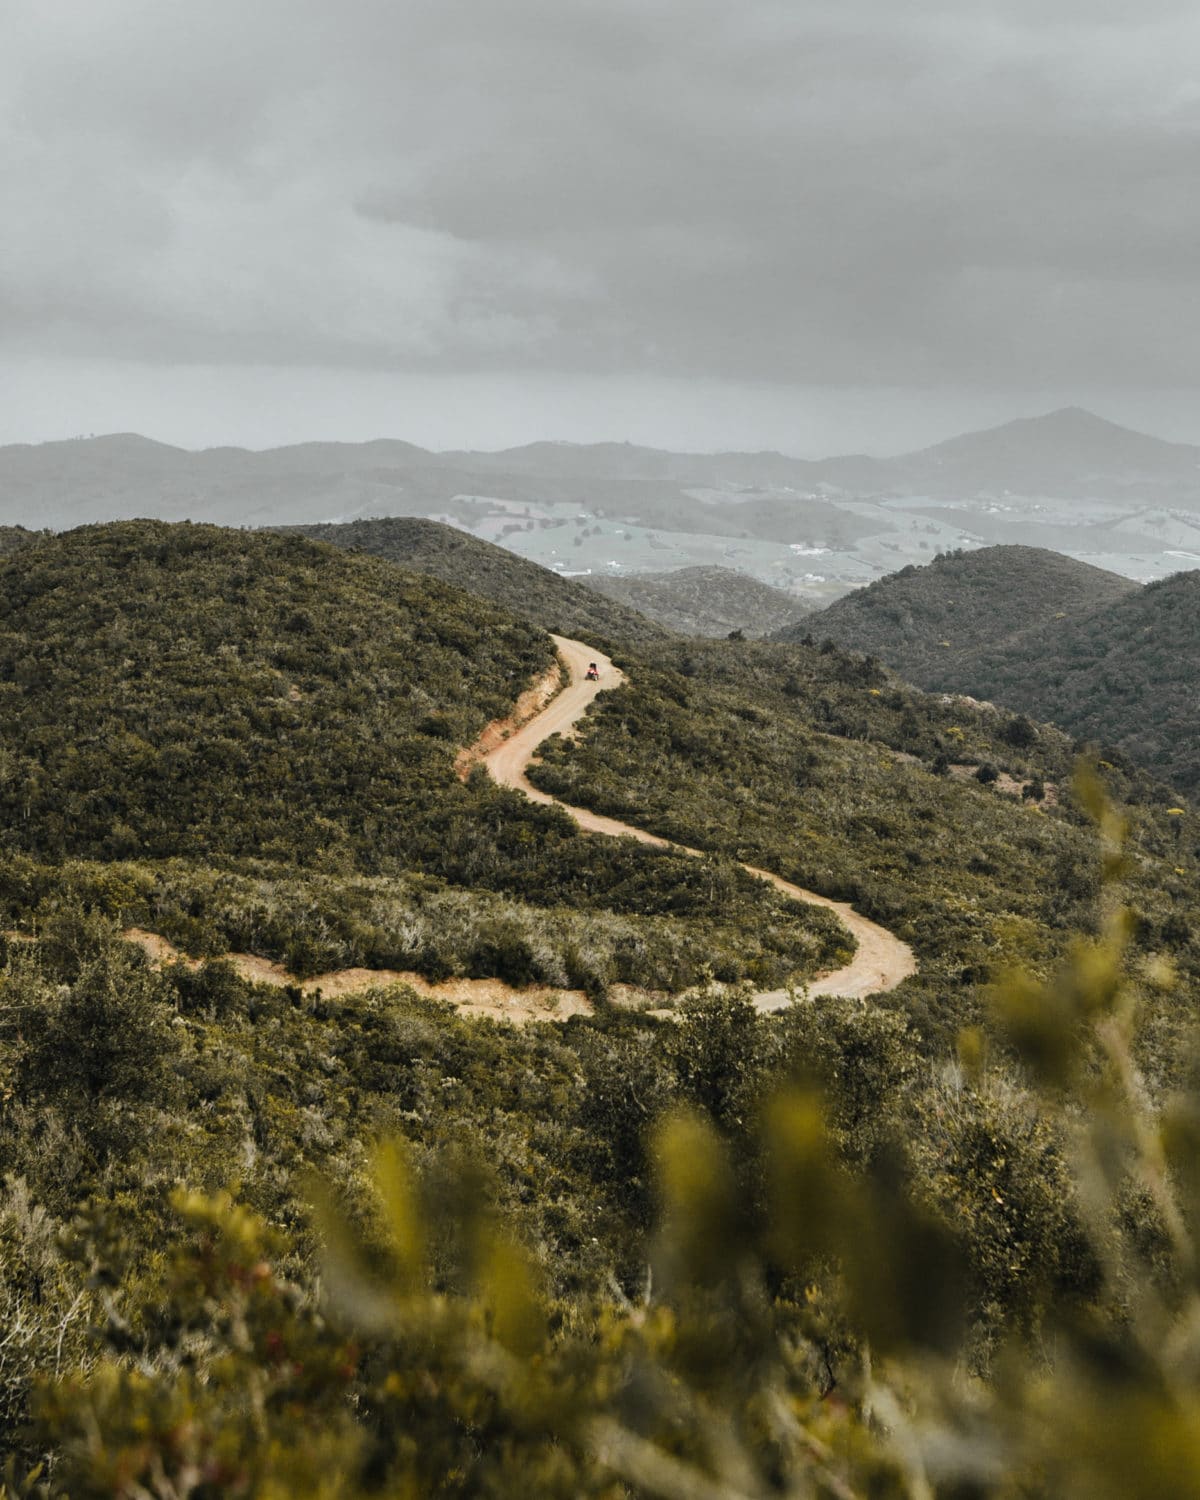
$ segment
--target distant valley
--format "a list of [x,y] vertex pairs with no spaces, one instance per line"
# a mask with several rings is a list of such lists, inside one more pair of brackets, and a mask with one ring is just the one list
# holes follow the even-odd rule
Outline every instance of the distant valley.
[[335,523],[402,517],[440,520],[571,578],[621,578],[682,568],[721,567],[773,586],[811,609],[911,563],[928,563],[938,552],[1028,542],[1144,582],[1200,564],[1200,447],[1157,440],[1070,407],[885,460],[860,455],[808,461],[776,453],[681,454],[623,444],[538,443],[499,452],[433,452],[393,439],[359,444],[311,443],[262,452],[230,448],[190,452],[129,434],[0,449],[0,524],[61,529],[86,522],[138,517],[258,526]]

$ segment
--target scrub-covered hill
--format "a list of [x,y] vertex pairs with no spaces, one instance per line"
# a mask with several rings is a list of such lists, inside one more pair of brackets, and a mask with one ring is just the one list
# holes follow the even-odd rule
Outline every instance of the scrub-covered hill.
[[878,657],[909,681],[926,688],[945,688],[959,658],[973,650],[1002,642],[1034,626],[1081,615],[1137,591],[1135,582],[1045,549],[1021,546],[996,546],[973,551],[944,554],[925,567],[909,566],[847,595],[800,624],[778,632],[778,639],[800,640],[808,635]]
[[21,526],[0,525],[0,555],[12,552],[35,543],[44,533],[40,534],[29,530]]
[[[562,814],[453,768],[456,746],[549,660],[545,637],[469,595],[299,538],[144,524],[74,532],[0,566],[4,842],[0,847],[0,1281],[0,1436],[6,1491],[46,1497],[211,1494],[510,1496],[908,1494],[1160,1496],[1193,1470],[1196,1097],[1159,1109],[1191,1071],[1190,1028],[1200,981],[1199,821],[1145,778],[1100,768],[1130,843],[1120,893],[1129,917],[1105,928],[1099,792],[1070,790],[1071,743],[1052,728],[905,687],[877,664],[831,646],[679,641],[618,652],[630,683],[601,694],[576,743],[550,742],[537,780],[718,856],[693,860],[578,834]],[[670,1018],[617,1006],[526,1029],[461,1016],[398,985],[349,995],[263,987],[223,963],[156,968],[119,936],[131,916],[206,955],[220,943],[360,944],[377,963],[392,945],[483,973],[558,964],[600,999],[612,979],[687,968],[702,989]],[[921,972],[873,1001],[808,998],[769,1018],[704,981],[812,973],[837,937],[732,870],[734,856],[853,900],[913,942]],[[1041,987],[1065,952],[1076,955],[1067,979]],[[272,836],[272,861],[246,852]]]
[[7,773],[0,788],[0,821],[7,841],[42,855],[241,854],[349,860],[368,869],[401,855],[418,809],[429,804],[433,788],[453,781],[453,751],[506,709],[530,677],[549,668],[553,650],[543,633],[437,582],[294,538],[150,521],[83,528],[10,555],[0,567],[0,724]]
[[927,567],[905,569],[841,599],[778,637],[827,639],[880,659],[919,687],[974,696],[1058,725],[1078,739],[1126,756],[1162,780],[1194,796],[1200,789],[1200,718],[1195,687],[1200,678],[1200,572],[1179,573],[1145,586],[1042,549],[1007,546],[944,555]]
[[[137,865],[107,884],[92,868],[80,887],[120,920],[174,936],[199,953],[240,947],[311,973],[345,963],[567,984],[598,993],[617,981],[677,992],[709,972],[776,985],[837,962],[846,934],[823,913],[790,905],[742,872],[673,854],[584,839],[564,815],[456,769],[457,754],[554,663],[550,637],[478,597],[372,557],[353,555],[297,536],[145,521],[78,529],[0,563],[0,836],[9,858],[0,886],[14,921],[54,893],[53,867],[68,858]],[[418,884],[431,875],[471,895],[454,902]],[[213,880],[211,867],[238,872],[241,882]],[[382,875],[404,883],[389,891],[369,882]]]
[[810,610],[797,598],[734,569],[704,565],[666,572],[611,576],[600,574],[586,580],[589,587],[636,610],[679,634],[718,637],[740,630],[751,636],[769,635],[799,622]]
[[[1070,790],[1074,752],[1070,736],[1010,712],[908,688],[871,660],[841,650],[775,643],[690,641],[670,644],[641,659],[627,686],[601,696],[577,741],[550,741],[530,779],[553,795],[684,843],[729,854],[829,896],[845,899],[914,947],[921,971],[874,1005],[901,1008],[929,1036],[945,1039],[985,1011],[987,982],[1019,963],[1045,964],[1094,916],[1096,842]],[[1142,859],[1133,872],[1146,952],[1168,947],[1200,981],[1200,947],[1180,916],[1195,903],[1197,841],[1194,818],[1171,813],[1172,797],[1149,777],[1108,767],[1115,794],[1129,799]],[[1156,1024],[1175,1033],[1186,1019],[1181,1011],[1158,1011]]]
[[1200,574],[1191,570],[1150,584],[1088,614],[1046,622],[1010,641],[965,653],[944,675],[945,684],[1058,723],[1079,738],[1121,753],[1192,796],[1200,793]]
[[612,640],[634,642],[662,638],[665,632],[645,616],[614,600],[599,597],[595,591],[491,543],[441,523],[409,516],[341,523],[315,524],[286,529],[347,549],[381,557],[417,572],[445,580],[495,603],[519,617],[564,635],[590,634]]

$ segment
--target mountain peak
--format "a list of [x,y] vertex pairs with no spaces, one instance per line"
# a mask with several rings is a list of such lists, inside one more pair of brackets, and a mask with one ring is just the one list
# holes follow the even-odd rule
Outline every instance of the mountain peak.
[[1031,418],[1018,419],[1023,424],[1067,433],[1088,435],[1121,433],[1143,439],[1149,436],[1076,405],[1068,405]]

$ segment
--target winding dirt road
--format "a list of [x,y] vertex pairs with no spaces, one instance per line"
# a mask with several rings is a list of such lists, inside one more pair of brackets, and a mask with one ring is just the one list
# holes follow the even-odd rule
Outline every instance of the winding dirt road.
[[[559,655],[569,674],[568,685],[559,689],[561,675],[557,665],[522,694],[511,716],[488,726],[475,745],[461,752],[458,762],[459,775],[467,776],[474,765],[483,763],[498,782],[518,790],[536,802],[560,806],[587,832],[627,838],[701,858],[701,852],[596,813],[570,806],[532,786],[524,773],[540,745],[554,733],[570,734],[598,693],[619,686],[626,678],[606,656],[578,642],[554,636]],[[280,965],[254,954],[230,953],[224,956],[245,979],[278,987],[291,985],[330,997],[401,983],[423,994],[451,1002],[460,1012],[502,1019],[519,1024],[592,1012],[591,1005],[582,991],[556,990],[546,986],[514,987],[496,979],[458,978],[434,983],[411,971],[352,969],[333,971],[302,981]],[[797,901],[823,906],[835,913],[859,944],[853,961],[844,968],[814,980],[809,988],[815,993],[858,997],[892,988],[917,970],[911,950],[886,930],[855,912],[851,906],[800,888],[767,871],[744,864],[746,870]],[[122,936],[141,947],[155,965],[182,963],[194,968],[200,965],[158,934],[131,927]],[[784,1008],[792,998],[786,990],[761,992],[753,998],[757,1009],[767,1012]],[[597,682],[586,681],[587,665],[593,660],[601,667]],[[7,933],[13,940],[30,940],[27,934]]]
[[[629,837],[645,844],[671,849],[698,858],[703,853],[594,812],[568,805],[531,785],[525,773],[539,746],[554,734],[569,734],[599,693],[619,686],[626,677],[605,655],[576,641],[554,635],[559,654],[569,673],[570,682],[543,708],[506,739],[483,754],[482,761],[497,782],[520,791],[536,802],[562,807],[584,831],[617,837]],[[742,867],[796,901],[821,906],[833,912],[854,937],[858,946],[851,964],[813,980],[809,989],[818,994],[857,997],[889,990],[917,971],[911,948],[882,927],[857,913],[850,904],[833,900],[797,886],[772,873],[749,865]],[[759,992],[754,998],[755,1008],[766,1013],[786,1007],[792,998],[786,990]],[[601,670],[598,682],[585,679],[588,663],[596,662]]]

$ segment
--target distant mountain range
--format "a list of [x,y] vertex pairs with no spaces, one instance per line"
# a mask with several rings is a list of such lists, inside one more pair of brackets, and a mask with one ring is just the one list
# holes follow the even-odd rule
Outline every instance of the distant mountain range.
[[[754,491],[793,492],[814,502],[840,497],[1013,495],[1124,499],[1200,508],[1200,447],[1168,442],[1121,427],[1074,407],[962,436],[910,454],[881,459],[858,455],[808,461],[772,452],[683,454],[623,444],[538,443],[493,453],[433,452],[393,439],[356,444],[311,443],[258,452],[233,447],[191,452],[131,434],[0,448],[0,523],[59,526],[135,515],[252,524],[348,519],[367,514],[431,515],[460,496],[482,495],[519,501],[576,503],[592,511],[674,529],[770,536],[789,520],[786,504],[753,505]],[[733,507],[728,492],[742,491],[747,498]],[[708,489],[722,492],[720,497],[687,494]]]
[[[867,496],[1004,494],[1120,498],[1134,492],[1147,499],[1147,490],[1180,492],[1200,501],[1200,446],[1173,443],[1123,427],[1074,406],[950,439],[931,447],[891,458],[851,455],[806,461],[771,452],[688,455],[618,444],[583,446],[541,443],[486,456],[487,465],[547,478],[585,474],[612,479],[655,479],[696,486],[715,483],[834,490]],[[483,455],[457,454],[441,456],[467,468],[478,462]]]
[[1181,572],[1145,586],[1039,548],[1001,546],[939,558],[924,568],[908,567],[842,599],[778,635],[778,639],[825,638],[881,658],[907,680],[926,689],[968,694],[1055,723],[1110,755],[1122,754],[1193,797],[1200,787],[1200,571]]
[[[1076,409],[1064,409],[891,458],[848,456],[809,461],[771,452],[686,454],[621,444],[536,443],[495,453],[430,451],[391,438],[358,444],[310,443],[260,452],[227,447],[191,452],[131,434],[0,449],[0,525],[56,529],[126,518],[205,521],[244,527],[357,524],[395,518],[441,522],[568,578],[620,596],[627,583],[650,576],[638,605],[665,624],[717,633],[730,617],[753,634],[785,624],[787,611],[821,608],[849,590],[944,553],[1008,543],[1033,544],[1144,582],[1200,564],[1200,448],[1150,438]],[[675,596],[688,584],[662,586],[662,574],[695,569],[719,569],[721,605],[707,620]],[[731,573],[773,588],[785,597],[766,610],[745,596],[732,612]]]

